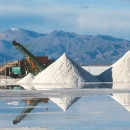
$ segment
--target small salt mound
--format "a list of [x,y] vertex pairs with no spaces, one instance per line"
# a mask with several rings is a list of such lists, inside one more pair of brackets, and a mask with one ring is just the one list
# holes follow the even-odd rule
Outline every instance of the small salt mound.
[[104,82],[129,82],[130,80],[130,65],[129,67],[130,63],[130,52],[129,50],[126,54],[115,63],[107,70],[103,72],[103,73],[98,76],[97,76],[99,80],[103,81]]
[[[86,71],[73,61],[68,57],[67,57],[65,53],[60,57],[60,58],[44,70],[36,76],[32,82],[33,83],[40,83],[44,84],[44,86],[38,85],[34,85],[35,90],[36,89],[51,88],[64,88],[64,85],[58,85],[61,84],[66,84],[67,88],[80,88],[84,87],[83,82],[101,82],[98,79]],[[47,84],[55,84],[54,86],[46,85]]]
[[33,86],[32,85],[28,85],[27,83],[31,83],[35,76],[31,73],[29,73],[29,74],[17,82],[18,83],[22,83],[26,85],[21,85],[22,87],[28,90],[34,89],[33,88]]

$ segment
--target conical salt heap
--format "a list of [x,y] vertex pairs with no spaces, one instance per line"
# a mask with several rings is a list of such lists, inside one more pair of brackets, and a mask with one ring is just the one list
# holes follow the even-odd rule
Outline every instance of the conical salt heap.
[[[40,83],[44,85],[34,85],[34,88],[38,90],[49,88],[82,88],[85,86],[84,83],[85,82],[101,82],[93,76],[78,65],[68,57],[67,58],[66,54],[63,54],[60,58],[44,70],[36,76],[32,82],[37,84]],[[55,103],[65,111],[67,109],[75,102],[80,98],[74,97],[63,97],[61,98],[50,98],[50,100],[51,100]]]
[[130,80],[130,52],[129,50],[126,54],[115,63],[111,66],[110,67],[110,68],[105,71],[98,76],[98,79],[104,82],[129,82]]
[[124,56],[111,66],[113,66],[112,72],[113,82],[130,82],[130,51],[128,51]]
[[26,84],[24,85],[19,85],[21,86],[25,89],[29,90],[33,89],[33,86],[28,84],[29,83],[31,83],[35,76],[31,73],[30,73],[23,78],[16,83]]
[[[36,76],[32,82],[33,83],[37,83],[44,84],[43,86],[39,85],[34,85],[35,89],[52,88],[80,88],[84,87],[84,82],[101,82],[92,75],[86,71],[73,61],[68,57],[67,57],[65,53],[60,57],[60,58],[44,70]],[[53,85],[50,85],[51,84]]]
[[[98,78],[103,81],[108,82],[113,82],[112,90],[113,89],[126,89],[124,90],[130,89],[130,52],[129,50],[126,54],[115,63],[107,70],[101,74]],[[118,102],[122,105],[129,111],[130,111],[130,93],[124,93],[116,94],[114,93],[112,97]]]

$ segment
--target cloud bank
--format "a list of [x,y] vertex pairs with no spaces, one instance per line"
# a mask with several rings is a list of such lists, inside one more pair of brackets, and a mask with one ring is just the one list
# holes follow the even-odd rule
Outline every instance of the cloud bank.
[[[117,5],[117,0],[113,0],[115,1],[113,2],[110,0],[109,2],[105,0],[103,2],[95,0],[92,2],[88,0],[87,1],[83,0],[82,3],[80,0],[80,2],[76,0],[66,1],[54,0],[56,1],[50,0],[51,1],[43,0],[35,0],[29,1],[21,0],[15,1],[17,0],[6,0],[0,3],[0,25],[1,31],[5,30],[12,27],[27,29],[29,29],[43,33],[47,33],[56,30],[61,30],[79,33],[82,34],[106,34],[122,38],[130,39],[128,34],[130,33],[130,8],[128,8],[130,5],[128,4],[128,0],[122,1],[124,0],[119,0],[118,4],[115,8],[116,3]],[[127,2],[127,6],[124,7],[120,5],[126,5]]]

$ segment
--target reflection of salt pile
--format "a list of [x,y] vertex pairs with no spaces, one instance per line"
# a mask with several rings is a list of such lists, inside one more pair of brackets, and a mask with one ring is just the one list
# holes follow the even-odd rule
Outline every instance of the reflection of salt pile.
[[[83,84],[83,82],[99,82],[99,80],[97,79],[82,68],[73,61],[68,57],[64,54],[60,57],[60,58],[43,71],[36,76],[32,82],[33,83],[41,83],[45,84],[43,86],[39,85],[34,85],[34,88],[40,90],[40,89],[51,88],[82,88],[86,85]],[[70,97],[64,97],[62,98],[50,98],[50,100],[51,100],[63,109],[64,111],[69,107],[76,101],[80,98]],[[53,85],[50,85],[51,84]]]
[[80,98],[77,97],[66,97],[62,98],[50,98],[50,100],[51,100],[55,103],[61,108],[65,111],[74,103]]
[[[127,109],[129,112],[130,110],[130,93],[122,93],[118,94],[120,93],[116,94],[114,93],[112,96],[113,100],[114,99]],[[122,85],[121,84],[121,86],[122,86]],[[129,87],[130,87],[130,86],[129,85]]]
[[29,73],[29,74],[17,82],[18,83],[24,84],[25,85],[20,85],[25,89],[29,90],[33,89],[33,86],[27,83],[31,83],[35,76],[33,74]]
[[[36,76],[32,82],[33,83],[42,83],[46,85],[41,87],[40,85],[34,85],[35,89],[43,89],[43,87],[46,88],[64,88],[64,84],[67,88],[80,88],[84,87],[83,82],[98,82],[100,81],[93,76],[78,65],[68,57],[64,54],[60,57],[60,58],[44,70]],[[53,85],[54,86],[47,85],[46,84],[52,84],[56,84],[55,86]]]
[[[120,82],[118,83],[114,83],[112,87],[114,89],[130,89],[130,83],[129,85],[130,81],[130,51],[128,51],[124,56],[111,66],[111,68],[101,74],[99,77],[100,80],[108,82],[108,81],[113,82]],[[123,93],[119,94],[113,94],[113,96],[112,97],[118,102],[122,105],[129,111],[130,111],[130,94],[128,93]]]

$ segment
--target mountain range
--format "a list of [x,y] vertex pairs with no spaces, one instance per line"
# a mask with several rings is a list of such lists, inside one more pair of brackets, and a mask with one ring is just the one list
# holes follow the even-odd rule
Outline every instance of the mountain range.
[[130,51],[130,41],[124,39],[116,38],[106,35],[82,35],[70,32],[58,31],[54,31],[50,33],[46,34],[43,34],[32,31],[20,29],[12,28],[8,30],[3,32],[0,32],[0,63],[2,63],[6,58],[6,62],[10,61],[19,60],[24,58],[24,55],[17,50],[11,43],[13,40],[18,42],[24,46],[29,50],[36,56],[45,56],[46,54],[46,48],[48,51],[48,57],[52,59],[56,59],[60,57],[63,53],[65,53],[76,62],[79,64],[86,65],[97,65],[112,64],[125,54],[129,49]]

